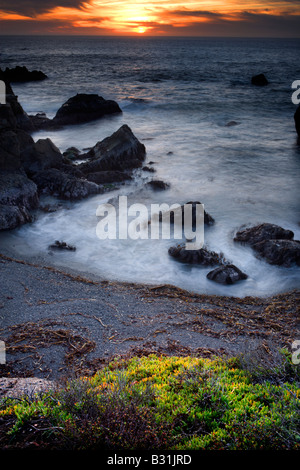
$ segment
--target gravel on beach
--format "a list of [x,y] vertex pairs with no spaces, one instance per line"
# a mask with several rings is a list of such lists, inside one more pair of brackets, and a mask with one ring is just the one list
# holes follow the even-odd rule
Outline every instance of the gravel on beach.
[[245,297],[241,298],[195,294],[169,285],[142,285],[107,281],[35,262],[0,254],[0,340],[5,343],[6,361],[0,367],[0,378],[33,378],[51,381],[57,381],[81,375],[91,375],[114,358],[146,355],[151,353],[170,355],[193,355],[205,357],[224,356],[234,356],[263,348],[267,354],[273,349],[284,347],[291,350],[292,342],[299,337],[299,290],[266,298]]

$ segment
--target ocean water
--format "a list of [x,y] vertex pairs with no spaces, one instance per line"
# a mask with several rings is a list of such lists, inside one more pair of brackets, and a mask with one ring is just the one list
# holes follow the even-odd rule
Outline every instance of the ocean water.
[[[152,160],[156,173],[152,174],[138,170],[133,181],[110,192],[75,203],[63,203],[62,210],[49,214],[38,214],[35,222],[9,233],[1,234],[0,244],[14,248],[19,255],[30,253],[44,257],[45,261],[97,274],[108,279],[155,284],[167,283],[201,293],[241,296],[251,295],[264,296],[300,287],[300,267],[276,267],[256,258],[251,249],[233,242],[234,233],[242,226],[270,222],[294,231],[295,239],[300,239],[300,206],[299,202],[300,152],[293,117],[296,107],[291,101],[293,80],[300,79],[300,40],[195,38],[19,37],[0,37],[0,68],[25,65],[30,69],[40,69],[50,77],[47,81],[12,85],[27,113],[45,112],[51,118],[67,99],[77,93],[95,93],[118,102],[123,114],[57,131],[41,131],[33,134],[34,139],[50,137],[62,152],[71,145],[81,150],[91,147],[126,123],[147,149],[146,164]],[[193,200],[201,201],[215,220],[215,225],[205,228],[205,245],[211,250],[220,252],[248,275],[248,279],[231,286],[223,286],[208,280],[205,275],[213,268],[181,264],[168,255],[168,248],[179,242],[172,240],[99,240],[96,234],[98,204],[109,201],[117,204],[119,195],[128,195],[128,204],[143,203],[150,209],[152,203],[183,203]],[[77,246],[76,252],[49,255],[48,245],[58,239]],[[151,178],[161,179],[170,184],[169,190],[155,192],[144,185]],[[251,86],[251,76],[263,72],[271,83],[263,88]],[[233,120],[236,124],[228,127]]]

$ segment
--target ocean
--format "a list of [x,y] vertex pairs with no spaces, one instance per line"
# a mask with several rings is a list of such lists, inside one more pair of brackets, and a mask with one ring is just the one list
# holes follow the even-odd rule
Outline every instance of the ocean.
[[[251,248],[233,243],[234,234],[241,226],[269,222],[293,231],[296,239],[300,239],[300,206],[299,202],[300,152],[293,117],[296,107],[292,102],[292,82],[300,78],[300,39],[292,39],[117,37],[1,37],[0,42],[0,68],[24,65],[30,70],[40,69],[49,76],[46,81],[12,85],[27,114],[45,112],[50,119],[66,100],[77,93],[96,93],[105,98],[117,101],[122,110],[122,114],[89,123],[68,127],[58,131],[40,131],[33,134],[35,140],[48,137],[63,151],[72,145],[81,150],[91,147],[126,123],[147,149],[145,165],[152,161],[156,172],[151,174],[138,170],[133,181],[109,192],[74,203],[64,202],[61,209],[54,213],[39,213],[35,221],[9,233],[1,234],[0,241],[3,247],[12,247],[19,256],[30,253],[59,266],[65,266],[113,280],[159,284],[170,284],[199,293],[244,297],[248,295],[265,296],[300,287],[300,268],[272,266],[256,258]],[[248,275],[248,279],[227,287],[206,279],[206,274],[213,268],[182,264],[169,256],[168,248],[179,242],[174,240],[99,240],[96,234],[97,218],[96,211],[99,204],[117,201],[120,195],[128,196],[128,204],[141,203],[149,207],[153,203],[182,204],[194,200],[203,203],[206,211],[215,219],[215,224],[205,228],[205,245],[211,250],[219,252]],[[47,246],[58,239],[77,246],[77,251],[51,255]],[[144,184],[151,178],[163,180],[171,185],[168,190],[155,192]],[[264,72],[269,82],[268,87],[251,86],[251,76]]]

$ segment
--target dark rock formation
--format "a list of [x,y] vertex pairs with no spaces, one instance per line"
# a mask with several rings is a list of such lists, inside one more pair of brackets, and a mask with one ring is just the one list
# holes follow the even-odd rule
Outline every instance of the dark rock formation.
[[182,262],[193,264],[199,264],[205,266],[220,264],[224,263],[225,261],[223,254],[219,254],[215,252],[209,251],[208,249],[204,248],[197,250],[187,250],[184,245],[181,244],[174,247],[170,247],[168,251],[169,254],[176,259]]
[[145,183],[153,189],[156,190],[164,190],[168,189],[170,185],[167,183],[161,180],[152,180],[147,183]]
[[28,175],[32,175],[40,171],[51,168],[56,168],[60,166],[63,162],[63,157],[60,151],[49,138],[45,139],[40,139],[35,144],[32,140],[32,145],[28,145],[27,148],[23,148],[21,156],[21,160],[23,167]]
[[49,249],[54,250],[63,250],[72,251],[76,251],[76,247],[68,244],[65,242],[63,242],[56,240],[54,244],[49,245]]
[[236,126],[240,123],[238,123],[235,121],[230,121],[224,125],[226,126],[224,127],[231,127]]
[[296,131],[300,139],[300,106],[298,106],[294,115],[294,118]]
[[281,265],[286,267],[290,267],[294,264],[300,265],[300,241],[296,240],[283,239],[277,240],[267,240],[261,241],[253,245],[252,247],[259,256],[266,260],[269,264],[276,265]]
[[220,266],[216,268],[212,271],[207,274],[207,278],[215,282],[222,284],[230,285],[233,284],[238,281],[247,279],[248,276],[235,266],[231,264],[227,264],[229,265]]
[[142,168],[143,171],[148,172],[154,173],[156,171],[153,167],[145,166]]
[[122,112],[118,104],[114,101],[110,100],[106,100],[98,95],[94,94],[78,94],[72,97],[59,108],[53,120],[53,124],[64,125],[68,125],[86,122],[101,118],[105,116]]
[[100,171],[102,172],[97,172],[89,174],[86,177],[87,180],[99,184],[104,184],[120,182],[124,182],[124,181],[132,179],[132,177],[128,174],[124,172],[118,171]]
[[264,223],[259,225],[241,230],[237,232],[235,238],[234,236],[234,241],[241,242],[251,245],[251,246],[261,241],[275,239],[285,239],[290,240],[294,237],[294,233],[290,230],[287,230],[277,225],[268,223]]
[[80,150],[75,147],[69,147],[64,153],[63,151],[63,156],[70,160],[75,160],[79,158],[80,158]]
[[35,115],[29,115],[34,130],[43,130],[47,129],[52,130],[59,129],[62,127],[57,124],[54,124],[52,119],[48,118],[45,113],[38,113]]
[[32,176],[32,180],[36,183],[40,193],[53,195],[65,200],[79,200],[87,197],[91,195],[99,194],[102,190],[101,187],[94,183],[67,173],[55,168],[51,168],[49,169],[38,172]]
[[145,146],[135,137],[131,130],[127,125],[124,125],[113,134],[102,141],[97,143],[85,156],[90,160],[77,166],[85,174],[103,171],[118,170],[116,171],[130,170],[141,167],[146,154]]
[[[128,126],[124,125],[114,134],[92,148],[89,153],[81,156],[90,159],[87,163],[80,165],[73,164],[70,159],[63,155],[50,139],[41,139],[35,142],[29,133],[34,129],[33,122],[24,111],[8,82],[6,82],[6,98],[7,104],[0,106],[0,230],[11,229],[32,220],[31,210],[37,208],[39,201],[38,194],[49,194],[67,200],[78,200],[93,195],[104,192],[104,183],[119,182],[131,178],[127,171],[142,165],[145,155],[145,147],[135,137]],[[94,100],[95,95],[89,95],[85,99],[86,107],[81,110],[91,118],[95,113],[109,113],[116,109],[114,105],[99,97]],[[76,107],[81,106],[82,102],[80,97],[75,103],[69,100],[66,110],[57,116],[66,116],[66,121],[70,122],[72,109],[75,111],[74,122],[85,118],[76,114]],[[36,118],[43,121],[48,125],[50,120],[43,115]],[[5,79],[0,68],[0,81]],[[77,149],[71,151],[78,155]],[[100,103],[103,108],[100,112]],[[99,106],[97,112],[97,101]]]
[[264,74],[259,74],[252,77],[251,82],[253,85],[260,86],[264,86],[268,85],[269,82],[268,81]]
[[31,71],[28,70],[26,66],[15,66],[17,67],[11,69],[7,68],[6,68],[4,72],[3,72],[5,80],[9,82],[20,82],[39,81],[44,80],[49,77],[42,72],[42,71],[35,70]]
[[[196,214],[197,204],[202,204],[198,201],[189,201],[178,209],[182,214],[182,223],[184,227],[184,213],[185,205],[190,204],[192,205],[192,224],[194,228],[196,225]],[[213,217],[204,210],[204,223],[207,225],[213,225],[215,221],[214,221]],[[172,210],[170,213],[170,223],[174,223],[174,218],[175,214]],[[161,222],[162,220],[162,215],[160,212],[159,219]]]
[[32,221],[32,216],[30,211],[38,206],[38,199],[37,186],[22,173],[12,172],[0,172],[0,230],[6,230],[15,228],[20,225]]

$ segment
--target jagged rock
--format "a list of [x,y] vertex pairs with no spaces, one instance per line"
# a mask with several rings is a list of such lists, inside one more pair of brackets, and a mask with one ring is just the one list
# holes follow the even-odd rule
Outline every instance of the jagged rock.
[[268,81],[264,74],[259,74],[252,77],[251,82],[253,85],[260,86],[264,86],[268,85],[269,82]]
[[54,244],[49,245],[49,249],[59,250],[76,251],[76,247],[75,246],[69,245],[65,242],[63,242],[56,240]]
[[207,278],[215,282],[222,284],[226,284],[228,285],[233,284],[238,281],[247,279],[248,276],[235,266],[231,264],[227,264],[229,265],[220,266],[216,268],[212,271],[207,274]]
[[101,118],[105,116],[122,112],[118,104],[112,100],[106,100],[102,97],[96,94],[78,94],[72,97],[65,103],[59,109],[53,119],[53,124],[64,125],[76,124],[90,121]]
[[41,171],[32,176],[32,178],[38,186],[40,193],[53,195],[66,200],[79,200],[92,195],[99,194],[101,191],[101,187],[94,183],[63,172],[57,169],[50,169]]
[[252,227],[243,229],[238,231],[234,237],[234,241],[245,243],[250,245],[254,245],[254,244],[264,240],[277,239],[286,239],[290,240],[294,237],[294,233],[290,230],[287,230],[277,225],[268,223],[264,223]]
[[31,146],[29,145],[27,149],[23,147],[23,151],[21,154],[21,160],[24,168],[27,174],[32,175],[35,173],[46,169],[59,167],[63,162],[63,157],[60,151],[50,139],[46,138],[47,139],[40,139],[35,143]]
[[42,71],[35,70],[31,71],[28,70],[26,66],[16,66],[15,68],[9,69],[11,68],[6,68],[4,72],[3,72],[5,80],[9,82],[18,82],[39,81],[44,80],[49,77],[42,72]]
[[274,239],[272,240],[264,240],[257,243],[252,246],[256,253],[270,264],[275,265],[281,265],[286,267],[290,267],[294,264],[300,265],[300,241],[296,240],[283,239]]
[[181,244],[174,247],[170,247],[168,251],[169,254],[176,259],[182,262],[193,264],[200,264],[206,266],[214,265],[219,264],[223,264],[225,261],[223,254],[219,254],[215,252],[210,251],[206,248],[202,248],[198,250],[187,250],[184,245]]
[[78,166],[81,171],[86,174],[103,171],[114,170],[120,171],[133,169],[141,166],[146,154],[145,146],[135,137],[131,130],[127,125],[124,125],[113,134],[102,141],[97,143],[85,156],[91,160],[78,165]]

